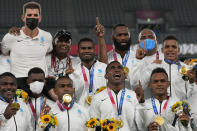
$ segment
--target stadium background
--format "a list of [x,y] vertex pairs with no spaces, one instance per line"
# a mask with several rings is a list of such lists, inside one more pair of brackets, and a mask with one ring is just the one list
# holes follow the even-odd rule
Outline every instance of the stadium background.
[[[147,27],[152,29],[156,32],[159,43],[162,43],[162,40],[166,35],[171,34],[175,35],[180,41],[182,54],[179,55],[182,57],[192,58],[197,57],[197,0],[34,0],[41,4],[42,8],[42,21],[39,26],[40,28],[50,32],[53,36],[57,30],[62,29],[68,29],[72,33],[73,43],[73,47],[70,53],[76,55],[76,45],[80,38],[84,37],[88,37],[92,38],[96,43],[97,41],[96,36],[93,30],[95,23],[95,19],[97,16],[100,17],[100,22],[104,25],[106,29],[106,33],[105,37],[108,49],[112,48],[111,34],[112,28],[115,24],[122,23],[127,24],[131,32],[132,43],[133,49],[138,47],[134,45],[137,42],[138,34],[140,30]],[[20,27],[24,25],[21,19],[22,11],[22,5],[30,0],[0,0],[0,40],[5,35],[12,26],[16,26]]]

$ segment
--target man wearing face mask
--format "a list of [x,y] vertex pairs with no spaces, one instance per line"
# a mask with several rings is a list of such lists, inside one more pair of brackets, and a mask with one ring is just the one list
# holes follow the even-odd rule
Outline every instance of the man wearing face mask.
[[4,36],[3,41],[2,50],[3,54],[8,55],[9,55],[10,52],[11,62],[11,71],[17,78],[21,78],[26,77],[29,70],[34,67],[38,67],[42,69],[47,74],[46,57],[45,59],[46,54],[52,50],[52,37],[50,33],[45,31],[38,28],[38,24],[40,23],[42,18],[41,15],[41,7],[39,3],[35,2],[29,2],[25,4],[24,3],[23,8],[22,21],[24,22],[24,26],[20,29],[20,34],[18,35],[13,35],[9,33],[8,33]]
[[38,128],[37,125],[37,120],[40,116],[40,113],[44,105],[45,102],[47,106],[48,106],[52,105],[54,102],[48,99],[45,98],[43,94],[43,89],[45,85],[45,75],[43,70],[39,68],[35,67],[36,68],[32,68],[28,73],[27,84],[29,89],[29,93],[30,97],[28,102],[28,106],[32,116],[32,120],[31,121],[33,126],[35,130]]
[[184,99],[184,100],[188,98],[187,94],[189,93],[192,88],[188,82],[189,81],[184,81],[182,78],[182,73],[181,75],[180,70],[182,66],[186,66],[184,63],[179,61],[178,56],[178,55],[180,51],[178,39],[174,36],[168,35],[170,36],[165,37],[163,41],[162,52],[164,54],[164,58],[160,60],[162,62],[160,63],[154,62],[148,65],[148,63],[145,68],[144,66],[141,70],[141,73],[143,73],[143,76],[139,77],[142,83],[144,89],[146,93],[145,94],[146,98],[150,96],[150,91],[147,90],[149,90],[148,85],[150,79],[150,75],[152,70],[157,67],[161,67],[165,69],[167,72],[169,77],[170,85],[168,89],[168,96],[176,97],[181,100]]

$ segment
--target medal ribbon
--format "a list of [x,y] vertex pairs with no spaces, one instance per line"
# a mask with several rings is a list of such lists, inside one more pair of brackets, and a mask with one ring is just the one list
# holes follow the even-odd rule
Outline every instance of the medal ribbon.
[[[38,118],[36,113],[36,109],[35,109],[31,99],[29,99],[29,104],[33,114],[33,115],[36,120]],[[44,96],[41,96],[40,103],[40,111],[41,111],[44,101]],[[36,104],[36,103],[35,102],[35,104]]]
[[[55,69],[54,70],[54,72],[57,72],[56,67],[56,59],[54,55],[51,55],[51,68]],[[66,62],[66,66],[67,68],[67,64],[68,66],[70,62],[70,57],[68,55]]]
[[[158,115],[157,107],[156,106],[154,97],[152,96],[151,98],[153,109],[156,115]],[[166,110],[169,99],[170,98],[168,98],[165,103],[163,108],[162,111],[163,112]]]
[[116,53],[114,48],[113,50],[113,53],[114,61],[118,61]]
[[70,110],[72,107],[74,103],[74,100],[72,100],[72,101],[69,105],[68,107],[60,103],[58,99],[57,104],[58,106],[61,111]]
[[[0,100],[4,101],[5,103],[9,103],[1,96],[0,95]],[[14,98],[15,98],[15,102],[18,102],[16,95]]]
[[109,88],[107,88],[107,91],[111,101],[113,107],[115,112],[118,116],[119,117],[122,113],[122,108],[125,94],[125,88],[122,90],[121,95],[120,101],[118,109],[116,108],[116,104],[111,92]]
[[159,60],[159,52],[157,50],[156,55],[156,60]]
[[123,62],[122,66],[123,64],[123,67],[126,67],[126,63],[127,64],[130,53],[130,49],[129,49],[126,54],[125,58],[124,58]]
[[164,57],[164,61],[169,64],[176,64],[178,67],[178,72],[179,70],[181,67],[181,66],[180,62],[175,62],[171,60],[169,60],[165,58]]
[[[125,57],[123,61],[123,64],[122,64],[124,68],[126,66],[130,53],[130,48],[127,52]],[[115,49],[113,49],[113,53],[114,61],[118,61],[116,51],[115,53]]]
[[93,64],[90,70],[90,85],[88,82],[87,76],[85,70],[85,69],[82,65],[81,68],[82,72],[85,84],[86,87],[89,88],[89,96],[92,94],[93,86],[94,70],[94,64]]

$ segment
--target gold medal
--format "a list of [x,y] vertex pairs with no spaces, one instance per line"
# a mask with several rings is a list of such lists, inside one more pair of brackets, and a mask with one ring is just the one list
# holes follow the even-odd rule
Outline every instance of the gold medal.
[[179,74],[186,75],[187,75],[187,68],[184,66],[182,66],[179,71],[181,73]]
[[124,68],[123,66],[123,69],[127,76],[129,72],[129,68],[125,66]]
[[14,104],[13,102],[11,106],[17,109],[18,111],[20,108],[20,104],[15,102]]
[[70,103],[72,100],[72,98],[70,94],[66,94],[62,96],[64,97],[62,99],[64,103]]
[[88,96],[86,99],[86,103],[90,105],[92,100],[92,96]]
[[116,125],[120,128],[122,128],[124,124],[124,123],[122,119],[118,118],[116,121]]
[[163,123],[165,122],[165,119],[163,117],[159,116],[157,116],[154,121],[160,125],[160,126],[164,124]]

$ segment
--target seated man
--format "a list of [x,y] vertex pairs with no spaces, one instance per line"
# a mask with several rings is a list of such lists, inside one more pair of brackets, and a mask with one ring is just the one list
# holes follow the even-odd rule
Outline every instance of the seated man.
[[[134,120],[135,112],[135,107],[138,102],[136,95],[133,91],[129,90],[125,87],[125,81],[126,75],[123,69],[123,66],[117,61],[113,61],[107,66],[106,71],[105,78],[106,78],[108,82],[107,84],[107,88],[98,94],[96,94],[93,98],[93,100],[90,107],[90,116],[93,117],[100,118],[101,120],[114,118],[115,119],[122,123],[120,127],[119,126],[119,131],[137,131]],[[141,101],[140,98],[139,101]]]
[[29,99],[28,104],[27,102],[32,117],[31,122],[34,127],[35,131],[38,127],[37,126],[37,120],[40,116],[40,113],[43,107],[44,103],[45,103],[49,106],[56,102],[54,102],[48,99],[44,96],[42,92],[43,92],[43,88],[45,87],[45,74],[43,70],[40,68],[36,67],[29,70],[31,71],[28,72],[27,85],[26,89],[30,90],[29,91]]
[[[89,116],[87,110],[83,107],[76,103],[75,103],[73,98],[74,94],[75,88],[73,88],[73,83],[71,79],[67,76],[60,76],[56,81],[55,88],[54,90],[58,98],[57,102],[52,105],[51,108],[50,113],[53,113],[57,119],[58,123],[55,128],[50,127],[50,131],[84,131],[85,129],[85,123],[89,118]],[[44,123],[40,123],[41,126]],[[65,98],[67,99],[64,99]]]
[[[175,120],[175,115],[176,114],[171,111],[172,104],[173,105],[178,101],[175,99],[167,96],[167,89],[169,86],[168,76],[166,72],[163,68],[157,68],[152,71],[149,86],[152,90],[152,96],[151,98],[146,100],[145,103],[138,105],[136,109],[136,120],[137,126],[139,131],[146,131],[144,130],[153,131],[158,131],[156,130],[163,131],[168,131],[191,130],[191,129],[188,123],[189,123],[189,117],[185,112],[177,118],[174,126],[172,126]],[[186,121],[186,125],[184,127],[180,121],[182,121],[181,120],[182,120]],[[160,122],[157,121],[159,118]]]
[[1,121],[0,130],[3,131],[33,131],[33,127],[31,125],[31,115],[26,104],[22,101],[16,97],[15,98],[17,88],[16,79],[14,75],[10,73],[6,72],[1,75],[0,76],[0,117],[0,123]]

